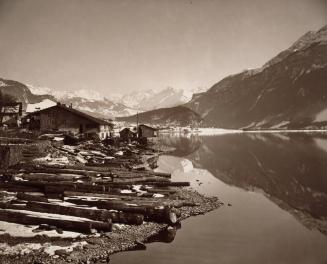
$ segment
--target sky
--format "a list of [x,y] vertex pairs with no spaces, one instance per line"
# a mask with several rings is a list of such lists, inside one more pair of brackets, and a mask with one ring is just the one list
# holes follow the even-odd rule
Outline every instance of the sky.
[[50,87],[51,89],[71,91],[86,89],[99,92],[110,99],[110,94],[149,89],[160,90],[169,87],[191,90],[199,87],[208,88],[223,78],[246,69],[259,67],[282,50],[287,48],[297,39],[309,30],[317,30],[327,24],[327,0],[100,0],[0,0],[0,77],[12,79],[36,86]]

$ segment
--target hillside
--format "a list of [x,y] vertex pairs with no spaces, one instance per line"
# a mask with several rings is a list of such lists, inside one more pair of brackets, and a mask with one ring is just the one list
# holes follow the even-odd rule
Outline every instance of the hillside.
[[327,25],[316,32],[310,32],[306,34],[297,41],[288,49],[282,52],[259,69],[245,71],[238,74],[229,76],[211,87],[207,92],[195,95],[191,101],[185,105],[200,114],[204,121],[204,125],[228,128],[249,128],[253,129],[272,128],[324,128],[327,124],[327,92],[326,88],[327,78]]
[[0,78],[0,91],[5,94],[8,94],[14,97],[18,101],[22,102],[23,104],[23,109],[27,109],[26,108],[28,104],[32,104],[39,103],[45,100],[47,100],[56,101],[56,100],[53,96],[45,94],[46,95],[36,95],[32,93],[28,87],[24,84],[17,81]]
[[154,125],[158,124],[163,125],[178,125],[183,126],[188,125],[194,123],[198,123],[202,121],[199,115],[185,106],[176,106],[178,107],[167,108],[163,108],[150,111],[141,113],[137,116],[137,115],[126,117],[121,117],[117,118],[118,121],[135,122],[138,120],[141,123],[148,123]]

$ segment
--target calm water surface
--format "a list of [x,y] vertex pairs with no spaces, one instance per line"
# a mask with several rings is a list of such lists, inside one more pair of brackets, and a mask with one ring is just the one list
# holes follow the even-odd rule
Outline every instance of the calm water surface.
[[218,196],[225,205],[218,209],[203,216],[192,217],[183,222],[173,242],[169,243],[156,242],[147,244],[147,250],[120,253],[112,256],[110,263],[163,263],[179,264],[220,263],[327,263],[327,135],[293,134],[257,134],[234,134],[205,137],[163,137],[162,142],[166,145],[173,146],[177,149],[170,155],[160,157],[159,166],[161,170],[172,172],[172,180],[189,180],[194,188],[204,194]]

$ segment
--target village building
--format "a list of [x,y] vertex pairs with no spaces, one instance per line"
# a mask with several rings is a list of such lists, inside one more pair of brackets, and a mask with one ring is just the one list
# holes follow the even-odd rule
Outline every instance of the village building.
[[123,129],[119,132],[121,140],[122,140],[126,142],[130,142],[134,139],[136,139],[137,135],[137,133],[133,131],[129,128],[125,128]]
[[144,124],[140,124],[137,129],[138,133],[138,138],[145,138],[154,137],[158,136],[158,129],[148,126]]
[[65,132],[76,135],[81,135],[87,137],[97,134],[101,140],[105,139],[111,136],[113,125],[106,121],[89,115],[75,109],[70,105],[69,107],[63,104],[58,103],[57,105],[29,114],[26,118],[27,123],[29,128],[33,130],[46,131],[60,131]]
[[22,103],[20,102],[14,102],[10,103],[0,103],[0,126],[14,127],[18,127],[19,126],[21,122],[22,112]]

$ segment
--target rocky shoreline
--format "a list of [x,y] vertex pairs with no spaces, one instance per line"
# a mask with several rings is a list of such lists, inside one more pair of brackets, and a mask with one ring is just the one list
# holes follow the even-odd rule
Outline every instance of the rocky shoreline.
[[[120,223],[113,223],[111,232],[99,231],[91,232],[91,234],[83,234],[73,237],[63,237],[59,235],[48,236],[46,232],[37,233],[31,237],[16,236],[12,236],[4,231],[0,236],[0,259],[1,263],[15,263],[19,264],[24,263],[54,263],[58,264],[65,263],[109,263],[111,255],[118,252],[132,250],[146,249],[146,242],[153,240],[159,241],[163,239],[167,242],[171,242],[174,238],[180,226],[181,221],[189,217],[204,214],[219,207],[221,204],[217,197],[206,197],[200,194],[188,187],[167,187],[167,191],[174,194],[170,195],[162,188],[157,190],[163,192],[158,196],[157,201],[165,204],[169,203],[177,205],[182,202],[182,205],[178,207],[178,221],[174,223],[166,223],[158,221],[150,221],[146,220],[140,225],[132,225]],[[142,160],[146,157],[151,157],[152,164],[154,160],[152,156],[142,152],[135,155]],[[131,195],[130,199],[131,203],[135,199]],[[72,158],[68,154],[68,159]],[[165,196],[167,198],[159,198]]]

